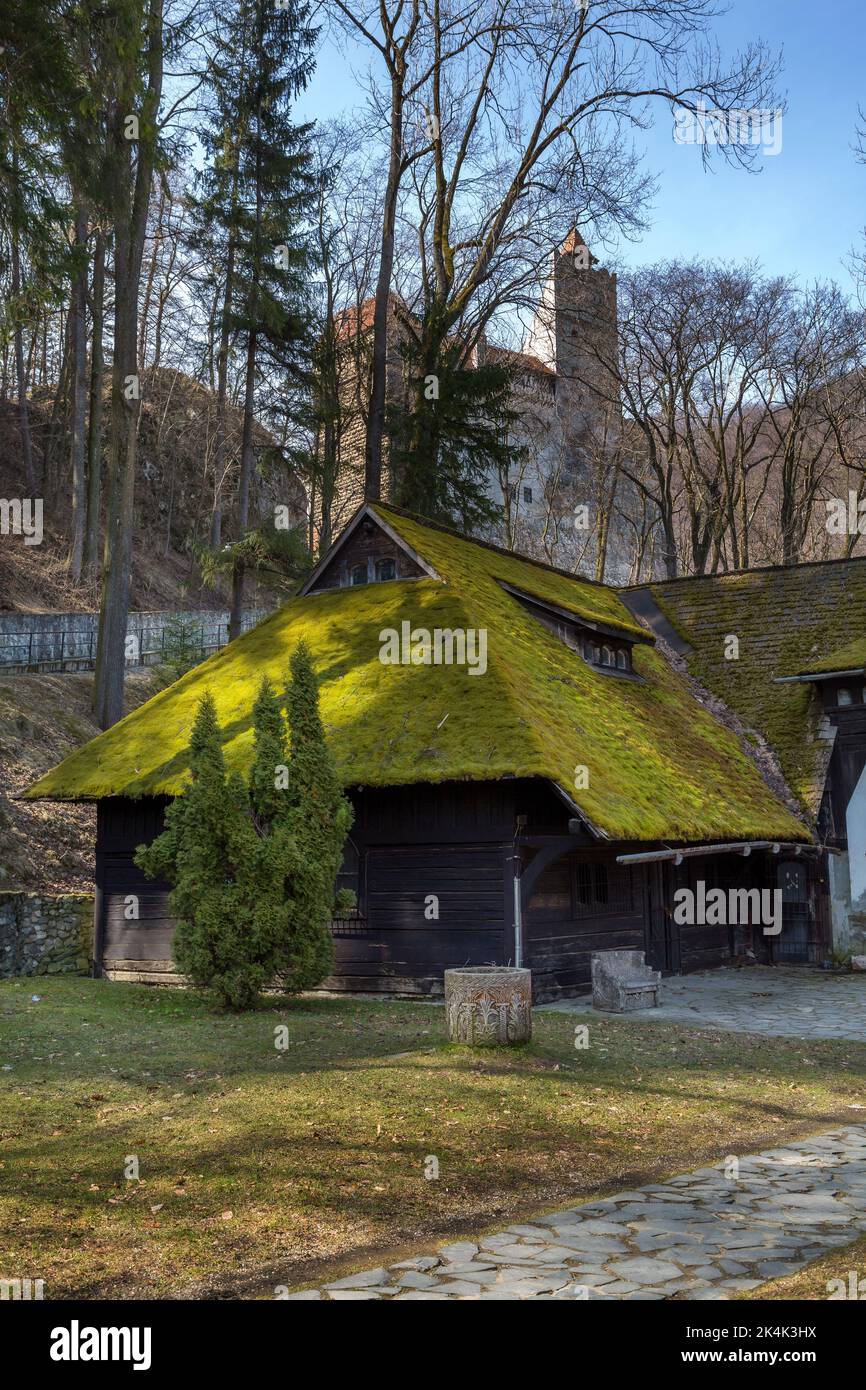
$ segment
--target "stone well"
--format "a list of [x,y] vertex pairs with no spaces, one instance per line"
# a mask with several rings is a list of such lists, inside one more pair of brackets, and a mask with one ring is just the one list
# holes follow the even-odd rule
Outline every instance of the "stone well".
[[531,973],[530,969],[490,966],[445,970],[444,983],[448,1035],[449,1041],[479,1046],[512,1045],[528,1041],[531,1037]]

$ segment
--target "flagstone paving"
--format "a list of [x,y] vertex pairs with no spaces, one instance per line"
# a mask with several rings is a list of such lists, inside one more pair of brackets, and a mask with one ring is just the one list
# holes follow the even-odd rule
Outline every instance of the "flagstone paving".
[[[660,985],[660,1007],[628,1013],[629,1023],[685,1023],[693,1027],[711,1027],[721,1030],[803,1038],[840,1038],[866,1042],[866,973],[830,974],[806,967],[773,967],[749,966],[741,969],[727,968],[665,978]],[[541,1009],[607,1018],[620,1016],[592,1009],[590,995],[541,1006]]]
[[737,1174],[728,1176],[726,1162],[509,1227],[495,1234],[446,1244],[433,1253],[351,1275],[321,1287],[287,1295],[298,1300],[588,1299],[724,1299],[799,1268],[834,1246],[847,1245],[866,1230],[866,1129],[865,1125],[838,1128],[794,1144],[739,1158]]

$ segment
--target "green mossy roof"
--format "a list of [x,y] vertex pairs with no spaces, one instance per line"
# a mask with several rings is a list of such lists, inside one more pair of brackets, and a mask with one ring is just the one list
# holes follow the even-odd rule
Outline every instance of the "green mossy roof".
[[[810,813],[817,813],[823,789],[827,746],[818,736],[822,703],[810,684],[777,684],[774,677],[854,667],[866,663],[866,556],[846,561],[835,561],[654,584],[651,593],[675,629],[696,649],[687,662],[692,674],[723,699],[748,725],[759,730],[775,750],[789,785]],[[725,637],[730,633],[739,637],[739,660],[725,660]]]
[[[423,524],[377,503],[381,516],[441,577],[323,591],[297,598],[60,764],[30,789],[29,797],[85,799],[180,792],[188,772],[187,744],[198,699],[206,688],[212,690],[224,731],[227,764],[244,772],[251,759],[250,709],[262,674],[284,683],[289,656],[300,638],[308,640],[319,672],[323,718],[345,785],[394,785],[459,778],[545,777],[563,789],[594,827],[615,840],[805,838],[803,827],[772,794],[731,733],[704,709],[650,643],[634,647],[633,661],[641,682],[598,673],[529,614],[501,581],[570,609],[579,615],[646,638],[614,590],[560,574]],[[488,670],[482,677],[456,666],[393,666],[380,663],[380,631],[407,621],[424,628],[487,628]],[[589,767],[589,789],[574,790],[576,766]]]
[[846,671],[866,671],[866,636],[859,636],[852,641],[830,653],[810,659],[798,670],[785,673],[799,676],[813,674],[818,675]]

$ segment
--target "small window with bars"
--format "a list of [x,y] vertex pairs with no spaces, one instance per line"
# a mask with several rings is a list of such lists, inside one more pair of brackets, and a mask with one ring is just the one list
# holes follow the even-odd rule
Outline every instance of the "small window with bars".
[[612,865],[578,861],[575,865],[575,887],[574,898],[576,915],[590,915],[606,912],[614,913],[632,911],[633,900],[631,872],[628,866]]

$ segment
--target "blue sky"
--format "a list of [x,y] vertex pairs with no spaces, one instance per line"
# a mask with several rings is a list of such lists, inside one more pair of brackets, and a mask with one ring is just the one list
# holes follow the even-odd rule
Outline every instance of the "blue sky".
[[[781,86],[788,102],[781,153],[764,159],[757,175],[716,163],[712,171],[703,171],[699,146],[674,144],[669,114],[659,107],[656,127],[644,136],[647,166],[659,179],[650,230],[637,243],[621,246],[622,259],[636,265],[668,257],[700,257],[739,260],[757,258],[769,273],[797,274],[801,279],[834,278],[849,288],[850,278],[845,263],[852,246],[859,245],[866,220],[866,166],[857,163],[852,149],[859,103],[866,107],[863,54],[866,43],[866,0],[729,0],[728,12],[715,23],[715,34],[725,52],[759,36],[785,55]],[[299,115],[327,117],[345,113],[362,98],[353,78],[351,62],[326,43],[320,54],[318,70],[305,96]],[[355,55],[359,69],[368,61],[365,51]]]

